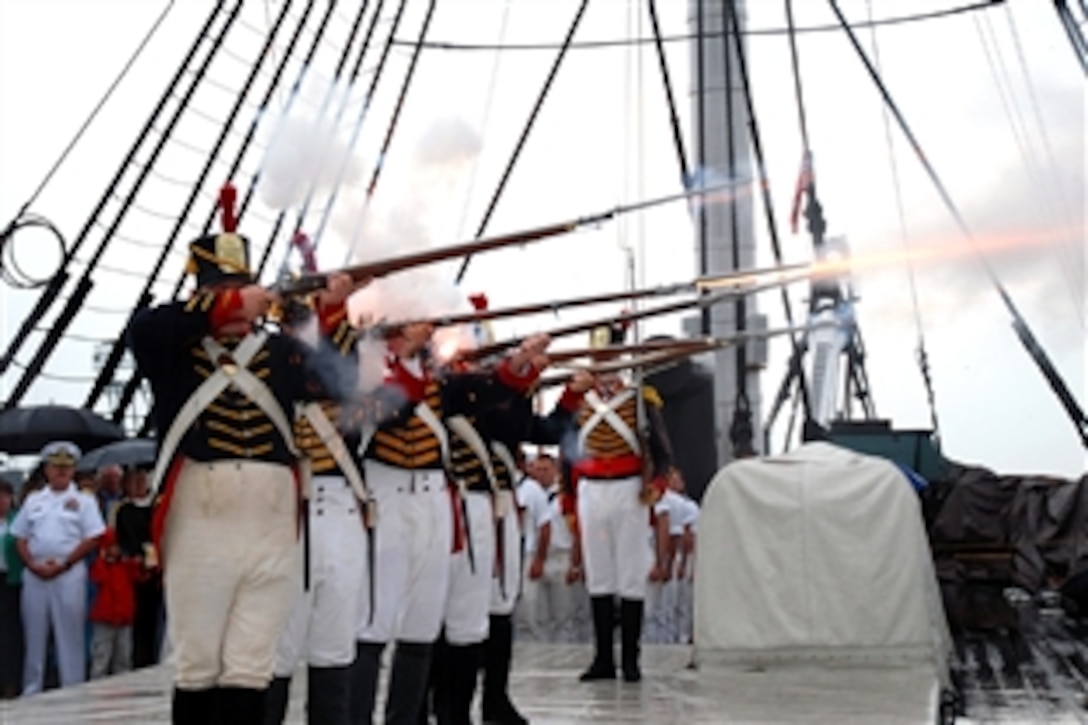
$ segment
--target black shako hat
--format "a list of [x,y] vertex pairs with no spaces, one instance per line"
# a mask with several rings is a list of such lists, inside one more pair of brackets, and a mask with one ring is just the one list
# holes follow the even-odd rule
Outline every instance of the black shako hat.
[[253,278],[250,268],[249,242],[247,238],[236,233],[237,218],[234,207],[236,196],[236,189],[229,182],[221,190],[219,200],[223,231],[217,234],[208,234],[195,239],[189,246],[190,256],[185,270],[195,276],[197,287],[209,287],[228,282],[251,283]]

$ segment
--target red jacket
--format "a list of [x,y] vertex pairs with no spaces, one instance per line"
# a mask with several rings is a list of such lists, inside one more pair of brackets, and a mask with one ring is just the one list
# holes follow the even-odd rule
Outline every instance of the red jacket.
[[137,559],[125,558],[109,561],[100,553],[91,566],[89,576],[92,582],[98,586],[96,595],[88,616],[91,621],[116,626],[128,626],[134,624],[135,604],[134,583],[143,577],[144,573],[141,562]]

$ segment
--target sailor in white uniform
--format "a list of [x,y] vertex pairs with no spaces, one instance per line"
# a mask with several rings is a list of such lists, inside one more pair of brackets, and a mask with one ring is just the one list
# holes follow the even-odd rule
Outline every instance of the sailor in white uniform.
[[84,640],[87,602],[87,570],[85,559],[106,529],[95,496],[79,491],[73,481],[74,467],[82,453],[74,443],[57,441],[46,446],[41,452],[48,484],[29,496],[11,526],[19,554],[25,564],[21,603],[26,646],[23,689],[23,696],[40,692],[43,686],[47,641],[51,629],[55,644],[61,686],[78,684],[86,680],[86,664]]

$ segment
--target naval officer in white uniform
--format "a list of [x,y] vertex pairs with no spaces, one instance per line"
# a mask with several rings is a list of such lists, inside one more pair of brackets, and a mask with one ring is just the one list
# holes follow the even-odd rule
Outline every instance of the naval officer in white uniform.
[[21,603],[26,646],[23,689],[24,696],[40,692],[43,686],[47,641],[51,627],[55,643],[60,684],[66,686],[81,683],[86,679],[84,636],[87,602],[87,570],[85,559],[106,529],[95,496],[78,490],[73,481],[74,467],[82,453],[74,443],[57,441],[46,446],[41,453],[48,485],[28,496],[11,526],[19,554],[25,564]]

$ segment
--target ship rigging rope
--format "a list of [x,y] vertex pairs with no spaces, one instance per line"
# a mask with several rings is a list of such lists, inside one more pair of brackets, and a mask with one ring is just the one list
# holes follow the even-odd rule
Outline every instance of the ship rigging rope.
[[974,251],[989,280],[1012,319],[1012,326],[1018,338],[1044,377],[1077,430],[1083,446],[1088,450],[1088,418],[1038,341],[983,251],[978,245],[958,208],[895,102],[881,76],[875,69],[835,0],[828,0],[830,7],[838,18],[846,36],[882,97],[886,106],[893,115],[923,168],[949,213]]
[[[342,81],[356,38],[362,26],[369,2],[362,2],[350,27],[349,35],[343,46],[336,46],[340,52],[330,81],[316,110],[313,122],[322,126],[329,125],[334,136],[361,70],[364,58],[369,47],[370,33],[364,33],[360,48],[350,69],[345,87]],[[296,213],[295,220],[291,226],[277,277],[282,277],[287,273],[288,265],[294,246],[291,241],[301,232],[319,187],[318,178],[312,178],[309,183],[305,198]],[[271,250],[289,209],[284,207],[277,216],[273,232],[268,240],[266,249]],[[338,94],[339,100],[331,122],[326,120],[331,104]],[[342,153],[352,154],[351,148]],[[266,264],[262,257],[261,268]]]
[[[480,122],[481,136],[485,135],[490,121],[497,86],[499,63],[499,54],[495,54],[484,98],[483,108]],[[479,155],[477,155],[470,169],[462,206],[462,210],[457,229],[457,239],[464,239],[469,207],[469,201],[475,194],[479,168]],[[511,2],[505,2],[498,34],[499,40],[507,38]]]
[[[1011,10],[1005,5],[1005,18],[1016,53],[1021,76],[1028,95],[1028,101],[1036,127],[1034,133],[1028,130],[1028,124],[1020,117],[1025,139],[1037,137],[1041,140],[1046,162],[1046,170],[1034,167],[1037,173],[1048,182],[1048,193],[1043,194],[1041,189],[1036,188],[1045,202],[1056,204],[1059,215],[1074,224],[1078,219],[1070,204],[1057,167],[1040,107],[1019,35]],[[1074,270],[1080,269],[1082,260],[1072,239],[1060,245],[1058,254],[1062,256],[1059,266],[1073,303],[1073,307],[1082,327],[1085,327],[1085,315],[1080,300],[1084,299],[1083,291],[1078,295]]]
[[[1029,132],[1019,107],[1016,103],[1015,94],[999,43],[988,15],[981,15],[982,21],[976,16],[975,21],[976,31],[1007,121],[1023,163],[1030,178],[1029,186],[1039,209],[1047,209],[1055,195],[1051,188],[1044,194],[1045,176],[1034,160],[1030,149]],[[1079,304],[1074,282],[1070,276],[1071,270],[1076,268],[1077,259],[1068,260],[1062,259],[1058,266],[1077,315],[1083,324],[1083,314]],[[1058,247],[1058,254],[1064,256],[1065,244]]]
[[[945,18],[964,13],[983,10],[1006,0],[980,0],[973,3],[930,12],[899,16],[862,23],[855,23],[850,27],[857,28],[888,26]],[[424,48],[439,50],[476,51],[526,51],[555,50],[564,46],[554,43],[520,43],[510,44],[476,43],[459,43],[448,41],[425,41]],[[588,49],[657,43],[656,38],[642,38],[575,42],[568,45],[572,49]],[[747,36],[765,36],[789,34],[790,28],[745,29],[740,35]],[[804,27],[795,29],[799,33],[821,33],[838,31],[841,26],[835,24]],[[662,41],[668,43],[699,40],[700,33],[686,34],[663,36]],[[394,44],[402,46],[414,46],[421,41],[409,39],[396,39]],[[720,39],[726,31],[705,35],[704,39]]]
[[[31,289],[43,286],[48,283],[50,278],[40,279],[26,274],[20,267],[15,257],[15,232],[30,227],[38,227],[47,229],[60,246],[61,259],[67,258],[69,249],[67,242],[57,227],[44,216],[28,213],[29,209],[55,175],[67,158],[131,68],[174,5],[174,0],[169,0],[132,54],[52,166],[13,219],[0,234],[0,280],[18,289]],[[7,256],[6,266],[2,255],[6,250]]]
[[[939,441],[940,431],[928,354],[925,342],[924,328],[917,289],[914,265],[909,250],[910,246],[898,162],[892,131],[890,114],[885,106],[882,111],[886,145],[900,232],[900,240],[905,252],[908,281],[917,336],[916,357],[925,390],[934,437]],[[881,60],[876,28],[872,27],[870,32],[875,66],[880,73],[881,67]],[[867,0],[867,8],[870,18],[872,17],[872,0]]]
[[[11,222],[0,238],[0,280],[17,289],[33,289],[48,284],[52,276],[44,278],[39,278],[27,273],[18,263],[15,252],[15,237],[18,232],[27,228],[40,228],[46,230],[55,241],[59,249],[61,259],[66,258],[68,247],[67,242],[58,228],[47,218],[24,210],[18,218]],[[34,249],[34,255],[40,257],[42,250]]]
[[[480,224],[477,228],[476,237],[480,238],[484,235],[493,213],[525,145],[536,120],[562,65],[590,1],[582,0],[576,13],[569,27],[563,44],[558,48],[558,52],[547,77],[528,118]],[[471,254],[465,256],[455,278],[455,283],[460,284],[467,270],[472,258]]]

